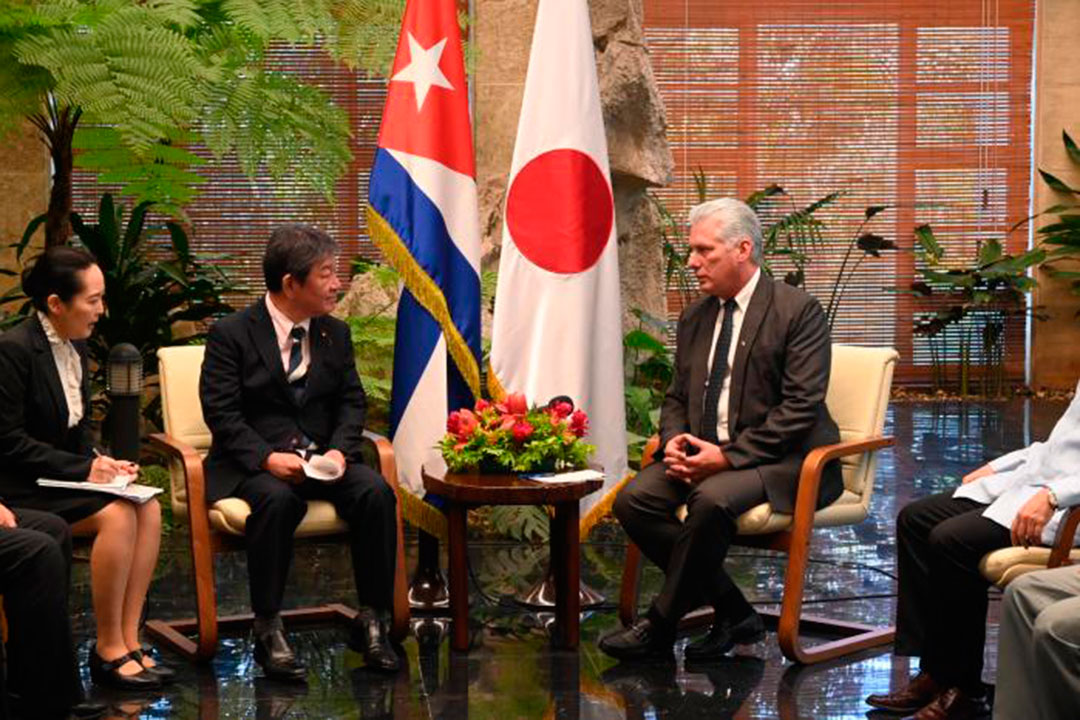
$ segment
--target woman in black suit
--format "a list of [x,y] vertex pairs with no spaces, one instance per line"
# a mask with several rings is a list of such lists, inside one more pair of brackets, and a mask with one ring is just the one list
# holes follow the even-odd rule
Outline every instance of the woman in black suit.
[[55,247],[47,249],[22,276],[22,287],[34,306],[34,315],[0,337],[0,493],[11,506],[49,511],[67,520],[75,534],[92,535],[91,588],[97,631],[96,647],[90,654],[91,676],[96,683],[134,689],[154,688],[171,677],[173,671],[142,653],[138,635],[140,617],[158,556],[161,524],[160,506],[155,499],[140,505],[107,494],[38,487],[37,478],[108,483],[119,475],[137,473],[138,465],[94,454],[89,437],[89,388],[85,344],[104,308],[104,277],[91,254],[72,247]]

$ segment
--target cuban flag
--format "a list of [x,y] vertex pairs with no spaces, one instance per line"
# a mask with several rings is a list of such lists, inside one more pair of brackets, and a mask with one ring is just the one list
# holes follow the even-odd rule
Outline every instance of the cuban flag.
[[[594,459],[604,467],[607,491],[627,474],[619,270],[613,199],[589,14],[585,0],[540,0],[536,20],[509,180],[493,322],[489,382],[493,396],[505,392],[523,392],[531,403],[544,404],[557,395],[569,395],[590,417],[589,441],[598,447]],[[585,532],[599,513],[589,511],[581,523]],[[586,510],[603,496],[595,493],[584,500]],[[610,505],[610,498],[598,510]]]
[[466,81],[455,0],[408,0],[392,72],[371,175],[367,216],[371,237],[403,279],[404,285],[398,311],[391,406],[391,434],[400,483],[418,497],[423,495],[421,467],[436,475],[446,471],[436,444],[443,434],[449,410],[471,405],[480,392],[479,360],[481,351],[480,293],[480,242],[474,160]]

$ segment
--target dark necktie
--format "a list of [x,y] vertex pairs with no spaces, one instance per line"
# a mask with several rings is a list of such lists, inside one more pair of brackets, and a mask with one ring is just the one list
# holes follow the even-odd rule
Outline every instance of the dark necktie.
[[737,305],[733,297],[725,302],[722,309],[724,314],[720,331],[716,341],[710,373],[705,391],[702,419],[702,439],[718,445],[719,441],[717,436],[718,406],[723,384],[728,368],[728,358],[733,332],[733,316]]
[[302,376],[298,378],[292,378],[293,374],[301,365],[303,358],[302,342],[305,335],[305,329],[301,326],[294,326],[290,332],[290,336],[292,339],[292,346],[290,350],[289,361],[288,367],[286,373],[286,379],[290,383],[297,398],[299,400],[304,390],[305,378]]

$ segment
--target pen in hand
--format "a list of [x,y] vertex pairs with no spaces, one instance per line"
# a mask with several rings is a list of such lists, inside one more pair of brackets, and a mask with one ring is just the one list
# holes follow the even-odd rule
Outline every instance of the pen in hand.
[[138,465],[127,461],[119,461],[107,456],[96,447],[91,447],[96,459],[92,465],[89,482],[110,483],[117,482],[119,477],[123,477],[125,486],[134,480],[138,472]]

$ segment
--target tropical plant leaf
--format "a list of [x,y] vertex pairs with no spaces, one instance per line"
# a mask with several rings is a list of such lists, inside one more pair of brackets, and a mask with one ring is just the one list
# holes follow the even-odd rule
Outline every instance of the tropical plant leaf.
[[1062,130],[1063,141],[1067,154],[1074,163],[1080,164],[1080,149],[1068,133],[1067,131]]
[[1043,179],[1054,191],[1073,194],[1080,194],[1080,191],[1074,189],[1052,174],[1039,168],[1039,172]]

